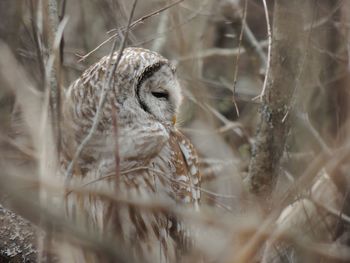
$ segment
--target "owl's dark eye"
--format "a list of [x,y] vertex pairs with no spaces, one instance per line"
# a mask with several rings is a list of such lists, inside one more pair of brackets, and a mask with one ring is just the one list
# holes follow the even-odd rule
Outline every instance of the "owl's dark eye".
[[163,91],[160,91],[156,92],[151,92],[152,95],[157,98],[163,98],[167,100],[168,100],[169,95],[168,92]]

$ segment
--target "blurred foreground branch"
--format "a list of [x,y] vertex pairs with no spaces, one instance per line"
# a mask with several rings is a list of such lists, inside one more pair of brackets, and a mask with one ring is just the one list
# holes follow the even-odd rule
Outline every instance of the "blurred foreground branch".
[[57,151],[60,152],[60,121],[61,87],[61,66],[63,59],[63,48],[64,44],[63,39],[63,30],[67,21],[62,16],[60,21],[59,17],[57,0],[47,0],[46,3],[47,20],[48,49],[50,52],[46,62],[46,86],[50,91],[50,107],[52,116],[51,119],[53,127],[54,134],[56,139],[56,143]]
[[[276,222],[275,228],[267,242],[263,252],[262,263],[303,262],[321,262],[321,257],[328,260],[340,260],[334,262],[349,262],[350,256],[347,243],[340,240],[349,236],[349,232],[343,223],[349,224],[348,212],[343,205],[348,201],[348,197],[341,192],[335,183],[340,175],[336,173],[334,175],[328,174],[323,169],[317,177],[315,182],[311,187],[309,195],[296,201],[285,208],[280,215]],[[324,246],[321,250],[321,244]]]

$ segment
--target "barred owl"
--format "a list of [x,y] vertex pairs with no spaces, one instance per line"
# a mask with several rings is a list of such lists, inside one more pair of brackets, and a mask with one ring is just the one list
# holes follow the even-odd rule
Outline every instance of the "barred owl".
[[[102,109],[97,129],[80,155],[74,169],[72,182],[79,186],[88,186],[92,189],[114,193],[115,197],[152,203],[160,201],[197,210],[200,197],[199,185],[200,181],[196,152],[192,144],[174,125],[182,99],[180,86],[175,75],[175,70],[168,60],[154,52],[139,48],[126,48],[123,52],[107,93],[106,101]],[[189,232],[182,220],[176,214],[165,211],[150,210],[131,205],[121,205],[107,201],[92,194],[86,195],[69,193],[66,200],[68,215],[104,235],[116,237],[132,252],[136,259],[152,262],[175,262],[189,242]],[[106,56],[88,69],[65,91],[62,107],[62,150],[62,168],[64,173],[77,148],[89,132],[96,114],[102,90],[104,86],[110,56]],[[79,257],[75,256],[75,260],[81,262],[87,261],[88,255],[84,252]],[[112,64],[117,59],[118,51],[112,55]]]

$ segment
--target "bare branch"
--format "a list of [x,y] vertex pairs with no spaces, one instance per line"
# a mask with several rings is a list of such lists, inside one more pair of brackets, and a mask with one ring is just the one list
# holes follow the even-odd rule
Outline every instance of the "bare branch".
[[[276,181],[280,159],[283,154],[287,135],[289,131],[289,122],[283,120],[290,108],[293,95],[300,76],[300,71],[301,53],[303,49],[303,21],[299,12],[300,2],[282,0],[275,3],[273,31],[273,41],[269,48],[268,65],[265,78],[263,90],[259,97],[263,100],[260,109],[260,121],[253,150],[249,168],[249,175],[247,178],[247,185],[250,191],[255,194],[264,194],[269,195],[273,189]],[[268,16],[266,4],[264,0],[266,19]],[[271,33],[269,33],[270,44],[272,42]],[[290,47],[292,42],[294,46],[293,50]],[[274,53],[271,59],[271,52]],[[292,20],[293,25],[290,24]]]

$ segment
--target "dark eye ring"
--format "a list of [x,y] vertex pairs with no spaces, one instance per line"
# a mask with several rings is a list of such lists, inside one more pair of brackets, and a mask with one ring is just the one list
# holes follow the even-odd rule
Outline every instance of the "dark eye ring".
[[167,100],[168,100],[169,94],[166,92],[151,92],[152,95],[157,98],[163,98]]

